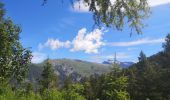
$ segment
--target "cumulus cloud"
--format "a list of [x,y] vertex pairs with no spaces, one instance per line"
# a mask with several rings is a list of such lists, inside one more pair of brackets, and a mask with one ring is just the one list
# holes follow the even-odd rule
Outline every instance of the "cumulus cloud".
[[162,38],[158,39],[154,39],[144,38],[143,39],[135,40],[136,41],[124,42],[117,42],[109,43],[106,45],[115,46],[124,47],[131,46],[135,46],[145,44],[153,44],[162,43],[166,40]]
[[79,30],[76,37],[69,41],[69,40],[63,42],[57,39],[49,39],[44,43],[40,43],[39,46],[39,50],[43,49],[44,48],[50,48],[52,50],[56,50],[61,48],[65,48],[70,49],[70,51],[74,52],[78,51],[82,51],[86,53],[95,53],[95,54],[99,53],[99,49],[103,46],[107,46],[124,47],[128,47],[127,51],[131,51],[137,48],[131,48],[132,46],[136,46],[146,44],[157,44],[165,42],[165,39],[163,38],[154,39],[148,38],[144,38],[132,41],[122,42],[104,42],[103,40],[103,36],[105,32],[107,32],[107,30],[105,31],[104,29],[94,29],[93,31],[89,32],[88,33],[86,28],[83,28]]
[[33,57],[31,61],[33,63],[40,63],[46,59],[47,59],[47,55],[46,55],[43,53],[38,52],[34,52],[32,53]]
[[[89,12],[89,8],[88,4],[87,4],[82,0],[78,1],[77,0],[74,4],[73,3],[74,11],[79,12]],[[166,4],[170,3],[170,0],[148,0],[149,5],[152,7],[153,7]],[[111,0],[111,3],[114,4],[115,0]]]
[[98,29],[95,29],[91,32],[87,32],[87,29],[85,28],[83,28],[79,30],[77,36],[71,41],[65,41],[63,42],[57,39],[49,39],[43,44],[39,44],[39,48],[40,50],[44,48],[50,48],[52,50],[56,50],[60,48],[69,48],[71,52],[72,51],[84,51],[86,53],[98,53],[98,49],[102,47],[101,46],[105,45],[104,44],[102,36],[103,36],[104,32],[108,32],[101,29],[102,30]]
[[85,51],[85,53],[98,53],[98,49],[103,45],[105,44],[102,42],[102,36],[103,34],[101,30],[97,29],[96,29],[93,31],[89,33],[87,32],[86,28],[81,28],[83,29],[79,30],[78,35],[74,38],[72,42],[73,44],[73,49],[72,47],[71,51]]
[[45,47],[48,47],[52,49],[53,50],[55,50],[61,48],[69,48],[71,44],[71,42],[69,41],[62,42],[57,39],[48,39],[46,43],[42,44],[39,44],[39,49],[41,49]]

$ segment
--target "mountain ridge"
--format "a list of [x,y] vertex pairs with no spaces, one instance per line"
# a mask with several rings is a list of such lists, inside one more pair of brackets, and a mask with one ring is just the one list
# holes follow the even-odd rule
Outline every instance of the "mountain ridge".
[[[71,76],[72,80],[76,82],[79,81],[80,81],[85,77],[89,77],[90,75],[97,74],[99,75],[110,72],[112,68],[112,64],[108,64],[100,63],[90,62],[77,59],[68,59],[65,58],[61,59],[51,59],[49,60],[51,63],[53,67],[55,72],[59,78],[61,84],[68,76]],[[36,64],[32,64],[30,65],[30,69],[29,73],[28,78],[30,81],[34,81],[34,82],[41,78],[41,74],[44,66],[47,60],[46,60],[41,63]],[[124,66],[123,66],[122,68],[128,68]],[[120,65],[123,65],[123,63],[120,63]]]

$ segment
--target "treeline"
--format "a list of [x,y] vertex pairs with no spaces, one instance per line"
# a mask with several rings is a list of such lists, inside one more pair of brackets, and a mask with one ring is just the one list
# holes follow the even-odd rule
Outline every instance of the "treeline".
[[71,77],[68,76],[65,80],[63,85],[59,85],[58,82],[57,75],[54,70],[49,60],[48,59],[45,65],[44,64],[43,70],[41,74],[41,78],[37,80],[38,84],[30,83],[27,79],[28,72],[31,61],[32,56],[31,55],[31,51],[27,48],[25,48],[21,45],[19,35],[21,31],[20,27],[14,24],[10,18],[5,18],[5,11],[3,8],[3,4],[0,3],[0,100],[170,100],[170,35],[167,34],[166,41],[163,45],[164,50],[152,56],[147,58],[145,54],[141,51],[139,58],[139,62],[130,67],[126,69],[122,69],[114,62],[113,67],[109,73],[101,75],[96,74],[89,77],[83,79],[83,81],[76,83],[72,81]]
[[164,50],[152,56],[147,58],[143,52],[140,53],[139,62],[136,64],[127,69],[126,70],[126,74],[129,78],[128,92],[130,93],[130,97],[134,99],[132,100],[144,100],[147,98],[151,100],[170,100],[170,34],[168,34],[165,39],[165,43],[163,43],[163,46]]

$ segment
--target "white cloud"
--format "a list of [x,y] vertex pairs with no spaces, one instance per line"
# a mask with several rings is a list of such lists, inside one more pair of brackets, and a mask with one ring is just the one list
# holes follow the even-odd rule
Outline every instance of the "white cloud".
[[46,43],[42,44],[39,44],[39,49],[41,49],[45,47],[48,47],[52,49],[53,50],[55,50],[61,48],[69,48],[71,44],[71,42],[70,41],[62,42],[57,39],[48,39]]
[[166,4],[170,3],[170,0],[148,0],[149,5],[152,7]]
[[98,49],[103,45],[105,44],[102,42],[102,38],[103,34],[102,30],[96,29],[93,31],[89,33],[87,32],[86,28],[81,28],[83,29],[79,30],[78,34],[74,39],[72,42],[73,44],[73,49],[72,47],[71,51],[85,51],[85,53],[98,53]]
[[107,32],[107,30],[101,29],[102,30],[98,29],[95,29],[91,32],[88,33],[86,28],[81,28],[83,29],[80,29],[77,35],[72,41],[68,41],[68,40],[64,42],[62,42],[57,39],[48,39],[46,43],[42,44],[43,43],[39,44],[39,48],[40,50],[46,47],[46,48],[50,48],[51,50],[55,50],[61,48],[70,48],[70,51],[84,51],[86,53],[98,53],[98,49],[105,44],[104,43],[102,40],[103,40],[102,35],[103,37],[104,32]]
[[47,56],[45,54],[38,52],[33,52],[32,55],[33,53],[33,57],[31,61],[33,63],[40,63],[43,62],[46,58],[47,60]]
[[[73,4],[74,10],[74,11],[79,12],[89,12],[89,8],[88,4],[84,3],[83,0],[79,0],[81,1],[77,1]],[[152,7],[153,7],[166,4],[170,3],[170,0],[148,0],[148,4]],[[111,3],[114,4],[115,0],[111,0]]]
[[133,46],[145,44],[153,44],[162,43],[166,40],[162,38],[158,39],[154,39],[144,38],[143,39],[135,40],[137,41],[123,42],[117,42],[109,43],[106,45],[117,46],[124,47],[129,46]]
[[87,3],[86,3],[82,0],[78,1],[76,1],[73,5],[73,10],[77,12],[89,12],[89,7]]

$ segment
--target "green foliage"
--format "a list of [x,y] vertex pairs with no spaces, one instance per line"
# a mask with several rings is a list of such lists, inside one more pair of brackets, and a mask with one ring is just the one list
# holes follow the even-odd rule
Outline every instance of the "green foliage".
[[3,8],[4,5],[0,2],[0,20],[1,22],[5,13],[5,10]]
[[25,88],[25,92],[26,94],[30,94],[34,89],[33,90],[33,85],[31,83],[28,83],[24,84]]
[[69,74],[68,78],[67,76],[65,80],[64,79],[64,84],[63,88],[67,90],[68,90],[70,86],[72,83],[72,78]]
[[[133,30],[134,28],[137,33],[141,33],[141,29],[143,26],[142,21],[148,14],[149,9],[148,5],[147,0],[139,0],[141,1],[133,0],[116,0],[113,5],[112,1],[111,3],[111,0],[84,0],[84,2],[88,3],[90,7],[90,9],[89,10],[93,12],[94,16],[95,24],[100,25],[102,23],[103,23],[107,26],[110,27],[110,26],[115,28],[119,30],[123,28],[126,21]],[[124,19],[127,18],[127,20]]]
[[59,91],[56,89],[48,89],[47,91],[47,89],[43,91],[42,98],[44,100],[85,100],[85,99],[82,94],[84,89],[83,85],[79,84],[70,84],[68,88],[69,89],[64,89]]
[[54,90],[56,89],[52,89],[50,90],[46,90],[43,92],[42,99],[45,100],[65,100],[64,97],[63,93],[60,91]]
[[127,78],[122,76],[123,77],[115,78],[114,76],[110,77],[112,76],[108,76],[104,84],[102,85],[104,85],[104,89],[102,94],[104,98],[102,99],[106,98],[108,100],[129,100],[129,95],[127,91],[126,92],[127,84]]
[[39,94],[35,94],[34,92],[30,92],[29,94],[25,94],[24,90],[23,89],[19,89],[15,91],[12,90],[11,86],[4,84],[6,85],[1,85],[0,88],[0,100],[42,100]]
[[54,72],[54,70],[49,60],[47,59],[46,65],[45,65],[41,75],[42,77],[42,79],[40,81],[41,88],[42,90],[46,89],[50,89],[56,87],[57,83],[57,79],[56,81],[57,77]]
[[103,86],[102,95],[102,99],[100,100],[103,100],[105,98],[108,100],[130,100],[129,95],[129,93],[127,91],[128,82],[128,78],[127,77],[123,75],[122,70],[121,68],[120,70],[120,66],[116,65],[114,65],[113,68],[112,72],[108,74],[105,76],[105,80],[102,85]]
[[[144,27],[143,20],[149,16],[150,12],[150,9],[147,0],[115,0],[116,1],[112,2],[114,0],[82,0],[83,2],[87,4],[89,7],[89,11],[93,13],[93,18],[95,22],[95,25],[99,26],[104,25],[108,27],[112,27],[117,29],[118,30],[122,30],[126,24],[127,25],[132,29],[130,30],[135,30],[138,34],[142,33],[142,30],[140,30]],[[75,0],[70,0],[73,5],[74,3],[75,2],[80,2],[81,0]],[[49,0],[42,0],[44,1],[43,5],[44,4]]]
[[18,89],[14,91],[12,89],[9,85],[7,86],[5,85],[0,87],[0,100],[85,100],[85,98],[81,95],[80,94],[83,90],[83,86],[79,84],[75,84],[71,86],[68,91],[63,90],[59,91],[56,89],[48,89],[47,91],[47,89],[43,91],[42,95],[38,94],[40,93],[36,93],[32,91],[31,90],[28,94],[25,89]]
[[[166,94],[170,92],[169,86],[170,86],[169,78],[168,78],[170,75],[170,70],[169,72],[170,67],[168,63],[169,63],[170,57],[169,59],[168,53],[164,52],[167,50],[164,50],[164,51],[157,54],[153,56],[147,58],[143,52],[140,53],[139,62],[128,69],[126,70],[128,70],[126,74],[129,75],[129,82],[128,91],[132,100],[148,100],[146,99],[153,100],[169,100],[170,95],[168,94]],[[166,42],[164,45],[168,45]]]
[[[129,85],[129,91],[131,95],[131,98],[134,99],[145,100],[148,98],[152,99],[151,98],[151,96],[153,91],[152,90],[148,90],[150,89],[149,86],[154,82],[150,79],[154,79],[154,77],[153,76],[149,77],[150,74],[152,74],[151,72],[155,70],[152,70],[152,66],[151,65],[148,61],[144,53],[142,52],[141,51],[139,59],[139,63],[136,65],[134,71],[133,69],[133,73],[136,73],[134,74],[136,75],[132,76],[133,74],[131,76],[129,79],[130,79],[130,83],[133,83]],[[145,91],[145,93],[142,92]]]
[[166,52],[170,52],[170,35],[169,33],[166,37],[165,42],[163,45],[164,51]]
[[84,94],[87,100],[129,100],[129,93],[127,91],[128,82],[128,78],[125,76],[123,76],[122,70],[118,65],[114,65],[113,69],[110,73],[101,75],[102,76],[95,75],[91,76],[90,79],[87,80],[84,84],[85,89],[84,90]]
[[140,57],[138,58],[139,60],[139,62],[145,62],[147,59],[146,55],[143,53],[143,51],[140,52]]
[[[88,81],[87,81],[83,84],[84,86],[84,95],[87,100],[93,100],[95,97],[93,87],[92,87],[90,82]],[[97,84],[96,83],[96,85],[97,85]]]
[[30,64],[31,58],[31,52],[23,47],[20,42],[19,39],[19,34],[21,31],[20,27],[14,24],[13,21],[8,18],[9,19],[5,19],[4,16],[4,10],[2,4],[0,4],[0,18],[1,16],[0,25],[0,41],[1,39],[0,46],[0,81],[1,83],[5,81],[8,82],[10,81],[20,83],[24,80],[27,74],[28,70],[28,65]]
[[84,89],[83,85],[76,83],[78,84],[70,84],[68,89],[63,90],[64,95],[65,99],[63,100],[85,100],[84,96],[82,95],[84,90]]

